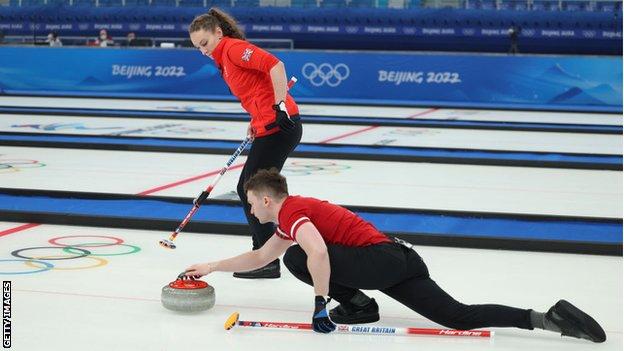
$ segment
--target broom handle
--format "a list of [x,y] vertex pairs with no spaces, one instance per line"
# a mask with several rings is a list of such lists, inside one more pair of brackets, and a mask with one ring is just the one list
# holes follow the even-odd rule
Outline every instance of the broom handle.
[[[388,335],[428,335],[445,336],[468,337],[483,337],[490,338],[495,332],[486,330],[463,330],[445,329],[423,328],[399,327],[373,326],[347,325],[338,324],[335,332],[349,334],[365,334]],[[307,323],[274,322],[252,321],[237,321],[235,325],[243,327],[254,327],[276,329],[312,330],[312,325]]]

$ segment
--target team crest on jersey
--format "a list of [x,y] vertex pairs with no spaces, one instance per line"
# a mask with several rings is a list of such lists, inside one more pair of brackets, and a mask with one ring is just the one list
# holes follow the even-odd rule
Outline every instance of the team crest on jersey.
[[246,48],[242,56],[242,60],[247,62],[249,61],[251,56],[253,52],[253,50],[249,48]]

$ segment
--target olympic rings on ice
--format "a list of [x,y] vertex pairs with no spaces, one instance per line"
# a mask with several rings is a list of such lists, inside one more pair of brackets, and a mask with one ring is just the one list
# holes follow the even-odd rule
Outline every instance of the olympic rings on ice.
[[432,135],[436,135],[441,133],[440,131],[426,128],[397,128],[392,130],[385,133],[384,135],[396,135],[412,137],[410,136]]
[[91,235],[71,235],[69,236],[65,236],[53,238],[47,241],[51,244],[64,247],[69,246],[77,246],[70,244],[62,244],[58,241],[62,239],[75,238],[102,238],[111,239],[115,242],[106,244],[108,243],[94,246],[80,246],[83,247],[89,247],[91,248],[118,245],[123,243],[123,239],[118,238],[109,236]]
[[[21,252],[25,251],[34,250],[51,249],[62,250],[62,247],[47,247],[44,246],[40,247],[31,247],[19,249],[10,253],[15,257],[20,258],[28,260],[39,259],[39,257],[30,257],[22,255],[21,256]],[[85,257],[91,254],[91,252],[87,250],[83,249],[78,249],[81,253],[70,257],[56,258],[50,258],[47,260],[61,260],[76,259]]]
[[[142,250],[137,246],[126,244],[118,244],[114,246],[123,246],[131,248],[128,252],[114,253],[102,253],[98,254],[92,253],[88,256],[115,256],[126,255],[136,253]],[[71,254],[75,254],[74,250],[80,250],[79,247],[92,247],[88,245],[93,245],[93,243],[87,243],[85,244],[77,244],[69,246],[64,247],[63,250],[64,251]]]
[[23,159],[0,159],[0,174],[5,173],[13,172],[17,172],[23,169],[30,168],[38,168],[46,166],[46,165],[35,160]]
[[39,260],[35,260],[15,259],[0,259],[0,262],[35,262],[43,265],[44,267],[40,269],[32,271],[24,271],[10,272],[0,271],[0,275],[14,275],[27,274],[38,273],[50,270],[55,267],[54,266],[54,265],[48,262],[43,261]]
[[337,164],[337,163],[329,161],[309,161],[294,161],[284,166],[282,170],[282,174],[289,176],[303,176],[315,174],[335,174],[340,173],[340,171],[346,170],[351,168],[350,166]]
[[[87,256],[83,258],[94,260],[96,263],[88,266],[70,267],[55,267],[51,269],[55,270],[80,270],[100,267],[109,264],[107,260],[102,258],[90,256]],[[43,257],[38,257],[38,259],[45,260],[52,260],[56,259],[57,260],[63,258],[60,256],[45,256]],[[30,267],[39,268],[33,260],[29,260],[24,263]],[[37,261],[38,264],[44,261]]]
[[[47,241],[53,246],[44,246],[21,248],[10,253],[19,259],[0,259],[0,262],[23,262],[26,266],[37,269],[28,271],[17,271],[9,272],[0,270],[0,275],[7,274],[27,274],[38,273],[50,270],[80,270],[101,267],[108,264],[108,260],[97,256],[116,256],[132,254],[141,251],[140,247],[128,244],[124,244],[124,240],[120,238],[110,236],[92,235],[71,235],[52,238]],[[87,259],[95,262],[94,263],[82,266],[59,267],[47,261],[76,260]],[[40,255],[34,254],[27,256],[24,252],[35,250],[61,250],[64,254]],[[99,242],[72,243],[70,239],[87,238],[94,240],[92,238],[107,239]],[[120,252],[110,252],[110,250],[118,246],[129,248]],[[95,254],[94,250],[100,251]]]

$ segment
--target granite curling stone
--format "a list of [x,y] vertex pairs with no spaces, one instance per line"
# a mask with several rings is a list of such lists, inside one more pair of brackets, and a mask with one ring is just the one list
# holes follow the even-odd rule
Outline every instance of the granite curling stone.
[[182,272],[176,280],[168,284],[162,288],[161,298],[161,302],[164,307],[170,310],[180,312],[198,312],[207,310],[213,307],[215,303],[215,292],[214,288],[205,282],[194,277],[188,277]]

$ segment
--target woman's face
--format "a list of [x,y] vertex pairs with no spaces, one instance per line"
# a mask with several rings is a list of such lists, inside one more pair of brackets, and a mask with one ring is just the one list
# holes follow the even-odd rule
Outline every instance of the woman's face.
[[190,38],[194,46],[199,49],[202,54],[211,57],[212,53],[216,47],[223,36],[222,31],[220,27],[216,27],[214,31],[206,30],[201,30],[190,33]]

